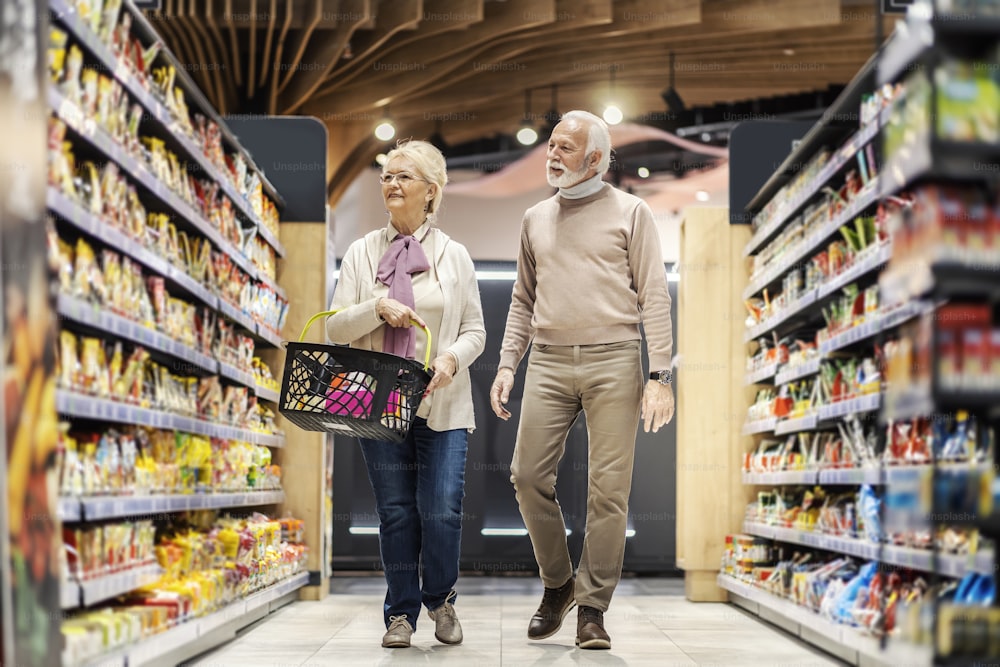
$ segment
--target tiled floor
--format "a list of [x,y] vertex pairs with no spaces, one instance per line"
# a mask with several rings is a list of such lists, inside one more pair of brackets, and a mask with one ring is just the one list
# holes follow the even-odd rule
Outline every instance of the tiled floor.
[[200,667],[293,666],[441,665],[458,667],[578,665],[671,667],[684,665],[817,667],[843,664],[728,604],[689,603],[683,597],[680,579],[625,579],[621,583],[604,621],[613,641],[611,651],[590,651],[574,648],[576,610],[570,613],[559,634],[537,643],[526,638],[527,621],[538,605],[542,588],[537,579],[463,576],[457,586],[460,596],[456,606],[466,640],[459,646],[446,646],[433,639],[433,622],[422,612],[410,649],[384,649],[379,645],[383,631],[381,603],[385,590],[382,578],[334,578],[333,593],[321,602],[298,602],[281,609],[228,644],[187,664]]

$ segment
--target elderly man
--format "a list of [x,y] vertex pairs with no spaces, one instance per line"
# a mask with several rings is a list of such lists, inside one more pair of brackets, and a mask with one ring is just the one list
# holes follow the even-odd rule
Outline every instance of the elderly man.
[[[589,112],[571,110],[555,127],[548,142],[547,180],[559,192],[529,209],[523,218],[517,272],[497,372],[491,391],[491,407],[502,420],[511,417],[506,407],[517,366],[531,344],[511,476],[522,516],[530,537],[544,587],[543,601],[528,625],[528,638],[538,640],[554,635],[573,606],[578,605],[577,646],[587,649],[609,649],[611,641],[602,621],[621,575],[637,426],[641,417],[645,431],[656,431],[673,418],[674,406],[670,365],[672,349],[671,304],[658,237],[650,208],[641,200],[602,181],[610,165],[610,134],[604,121]],[[589,449],[589,484],[585,540],[575,580],[564,525],[556,493],[557,472],[568,431],[582,410],[587,417]],[[651,373],[648,382],[642,377],[640,323],[644,324]]]

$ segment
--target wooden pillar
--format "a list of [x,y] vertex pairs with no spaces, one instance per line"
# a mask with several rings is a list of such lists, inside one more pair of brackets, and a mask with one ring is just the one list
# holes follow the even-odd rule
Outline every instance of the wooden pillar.
[[[325,552],[323,539],[326,526],[332,519],[325,510],[326,437],[323,433],[304,431],[278,415],[277,419],[286,436],[286,447],[279,451],[285,502],[281,508],[282,515],[287,511],[305,522],[305,539],[309,549],[307,566],[311,574],[310,585],[300,590],[300,598],[307,600],[321,600],[329,593],[328,561],[330,555]],[[279,263],[278,280],[289,296],[289,309],[283,336],[287,340],[297,340],[307,320],[313,315],[326,309],[326,270],[327,226],[323,224],[281,222],[280,239],[287,252],[286,257]],[[324,321],[316,321],[305,340],[318,343],[326,343]],[[284,369],[284,351],[276,351],[276,359],[267,359],[272,368]]]
[[715,585],[727,534],[737,532],[753,490],[741,484],[741,464],[744,447],[741,430],[751,399],[743,385],[746,351],[743,339],[745,312],[741,295],[747,281],[746,264],[741,251],[751,236],[749,225],[730,225],[728,208],[701,208],[686,209],[681,227],[680,278],[678,294],[678,327],[676,347],[682,359],[678,375],[677,398],[677,564],[685,573],[685,595],[691,601],[726,601],[727,593]]

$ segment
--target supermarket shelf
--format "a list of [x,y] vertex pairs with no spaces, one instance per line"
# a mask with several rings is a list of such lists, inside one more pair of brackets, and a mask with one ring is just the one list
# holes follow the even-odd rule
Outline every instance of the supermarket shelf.
[[107,157],[119,165],[132,180],[148,190],[172,211],[184,219],[219,248],[223,250],[238,267],[252,277],[256,277],[256,273],[248,258],[227,240],[185,201],[159,181],[145,164],[141,163],[116,142],[92,119],[86,118],[83,112],[76,104],[65,98],[54,85],[49,85],[48,92],[50,108],[74,131]]
[[743,525],[743,532],[750,534],[783,542],[801,545],[850,555],[869,560],[878,559],[879,545],[865,540],[841,537],[814,532],[802,531],[790,528],[774,526],[746,521]]
[[256,444],[276,448],[281,448],[285,446],[286,443],[284,434],[275,434],[255,433],[253,442]]
[[821,358],[817,357],[805,362],[791,367],[783,367],[777,374],[775,378],[775,385],[785,384],[810,375],[816,375],[819,371]]
[[875,468],[843,468],[841,469],[828,469],[820,470],[818,476],[818,482],[821,484],[844,485],[859,485],[863,484],[876,485],[880,485],[884,484],[884,476],[882,470]]
[[997,172],[981,168],[984,163],[996,163],[1000,158],[1000,144],[940,140],[923,137],[898,150],[885,166],[881,183],[882,197],[889,196],[922,180],[937,179],[980,182],[993,181]]
[[47,190],[46,199],[48,209],[81,231],[95,238],[100,239],[103,243],[128,256],[177,285],[213,309],[217,307],[218,301],[214,294],[183,271],[147,249],[118,230],[92,214],[83,207],[62,193],[55,187],[50,186]]
[[161,633],[126,647],[117,649],[85,663],[86,667],[128,666],[176,664],[234,638],[237,631],[263,618],[284,604],[292,600],[292,594],[309,583],[309,572],[302,572],[205,616],[189,620]]
[[256,277],[259,282],[267,286],[283,299],[287,300],[287,294],[283,288],[277,284],[275,280],[266,275],[261,271],[258,270]]
[[228,302],[225,299],[219,298],[219,310],[222,314],[243,327],[252,334],[257,334],[257,325],[250,316]]
[[[249,152],[241,143],[215,108],[207,99],[197,84],[195,84],[186,68],[165,48],[161,53],[161,58],[166,58],[177,70],[175,83],[185,90],[185,96],[189,103],[189,107],[196,108],[215,122],[219,127],[223,138],[235,152],[239,153],[247,163],[248,168],[259,175],[263,188],[280,208],[284,208],[286,203]],[[142,35],[149,43],[163,39],[142,11],[133,11],[133,30],[137,35]],[[123,8],[129,8],[130,4],[126,3]]]
[[60,581],[60,608],[64,610],[72,609],[79,606],[81,597],[80,587],[75,581]]
[[924,53],[934,44],[934,29],[928,22],[908,20],[897,24],[893,35],[883,50],[882,56],[878,61],[876,80],[878,86],[888,83],[893,83]]
[[219,361],[219,374],[224,377],[250,389],[251,391],[255,391],[257,386],[255,376],[251,373],[225,362]]
[[882,414],[883,422],[905,420],[920,416],[929,416],[938,412],[946,412],[956,409],[979,410],[995,410],[1000,403],[1000,392],[993,390],[978,391],[970,390],[940,390],[934,396],[927,385],[911,386],[896,390],[890,390],[887,394],[886,404]]
[[275,403],[279,402],[280,398],[280,393],[277,391],[268,387],[255,383],[253,387],[257,397]]
[[744,335],[744,342],[749,342],[766,334],[803,312],[817,301],[817,291],[813,289],[806,292],[797,299],[777,313],[747,330]]
[[58,513],[59,517],[62,522],[71,522],[80,521],[82,518],[81,506],[78,498],[60,497],[58,500]]
[[881,394],[870,394],[850,399],[819,407],[819,418],[824,421],[837,419],[846,416],[858,413],[875,411],[879,409],[881,402]]
[[252,491],[217,493],[194,493],[182,495],[110,496],[83,497],[71,500],[78,503],[80,516],[88,520],[94,520],[133,517],[150,517],[163,514],[195,510],[259,506],[284,502],[284,493],[281,489],[272,491]]
[[280,349],[284,347],[284,342],[279,333],[270,328],[265,325],[258,324],[256,328],[255,336],[257,340],[266,342],[272,346]]
[[777,422],[776,418],[772,417],[754,421],[750,421],[745,423],[742,429],[742,435],[748,435],[770,432],[774,431]]
[[105,576],[84,581],[79,584],[80,596],[74,606],[89,606],[105,600],[111,599],[140,587],[153,583],[160,577],[162,571],[159,565],[154,563]]
[[834,335],[819,343],[819,350],[822,355],[847,347],[891,329],[923,313],[927,308],[926,303],[911,301],[890,310],[871,314],[864,322]]
[[822,299],[867,275],[883,268],[891,257],[892,249],[890,242],[866,252],[862,258],[857,260],[848,268],[841,273],[819,287],[817,299]]
[[818,414],[813,414],[793,419],[783,419],[778,421],[775,426],[774,431],[775,435],[783,435],[816,429],[818,425]]
[[744,378],[744,382],[747,386],[761,383],[772,378],[775,374],[778,366],[777,362],[772,363],[761,367],[753,371],[747,373]]
[[278,238],[271,232],[271,230],[262,224],[258,224],[257,232],[265,241],[269,245],[273,248],[279,257],[284,258],[287,252],[285,248]]
[[753,472],[743,471],[742,476],[743,484],[764,485],[789,485],[804,484],[806,485],[815,484],[817,480],[817,472],[814,470],[786,470],[782,471],[762,472]]
[[[743,256],[749,256],[773,238],[797,212],[815,196],[841,168],[855,158],[855,154],[876,136],[886,116],[881,115],[878,121],[858,130],[836,151],[810,184],[804,187],[801,193],[789,201],[784,210],[765,227],[757,230],[744,248]],[[811,129],[748,204],[745,209],[755,213],[761,209],[777,194],[778,190],[792,179],[800,167],[806,163],[824,146],[829,145],[832,139],[842,137],[848,131],[844,128],[835,128],[821,121]],[[833,118],[838,115],[835,109],[839,100],[824,114],[824,118]],[[847,111],[854,113],[860,102],[860,93],[857,102]],[[864,67],[874,66],[871,59]]]
[[253,442],[256,434],[251,430],[184,416],[164,411],[149,409],[61,389],[57,391],[56,402],[59,414],[78,418],[141,425],[164,429],[204,435],[217,438]]
[[[195,143],[193,139],[176,130],[177,124],[174,114],[141,84],[128,67],[118,60],[110,50],[80,18],[78,13],[68,5],[67,0],[50,0],[49,5],[58,19],[74,36],[100,63],[104,71],[110,72],[122,85],[131,97],[139,103],[147,113],[146,117],[158,124],[161,130],[158,134],[169,138],[170,142],[181,148],[184,156],[197,162],[199,171],[208,175],[220,188],[245,218],[259,228],[264,228],[254,213],[248,199],[239,193],[230,177],[221,171]],[[274,237],[262,235],[268,243],[277,249],[271,242]],[[178,75],[183,74],[183,67],[174,67]],[[280,254],[284,257],[284,247]]]
[[60,316],[104,331],[140,344],[144,346],[170,355],[212,374],[219,372],[219,364],[215,359],[164,334],[93,304],[65,294],[58,294],[57,311]]
[[[728,575],[720,574],[717,578],[717,585],[737,597],[734,602],[758,614],[766,620],[776,617],[782,621],[781,625],[806,641],[828,651],[837,651],[839,657],[853,664],[906,665],[931,665],[930,652],[922,662],[898,663],[894,644],[890,643],[886,651],[881,650],[879,641],[856,628],[835,623],[806,608],[750,585]],[[788,628],[789,623],[794,627]]]
[[869,207],[880,199],[880,176],[870,180],[867,188],[854,197],[851,203],[836,216],[818,227],[820,228],[797,243],[795,248],[787,253],[782,259],[766,269],[762,274],[752,279],[742,295],[744,300],[748,299],[779,280],[782,276],[820,248],[827,239],[839,231],[840,227],[851,222]]

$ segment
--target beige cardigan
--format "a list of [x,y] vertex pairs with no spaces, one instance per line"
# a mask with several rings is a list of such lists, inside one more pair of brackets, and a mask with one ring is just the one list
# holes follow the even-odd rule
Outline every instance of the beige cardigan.
[[[445,305],[440,331],[432,331],[437,354],[451,352],[459,363],[452,384],[435,392],[427,425],[436,432],[462,428],[473,431],[475,423],[469,368],[484,350],[486,332],[474,265],[466,248],[435,227],[431,227],[421,243],[437,271]],[[378,249],[388,245],[387,228],[381,228],[352,243],[344,256],[330,310],[341,310],[327,319],[327,333],[331,342],[372,351],[372,333],[384,324],[375,314],[375,298],[373,294],[381,254]]]

